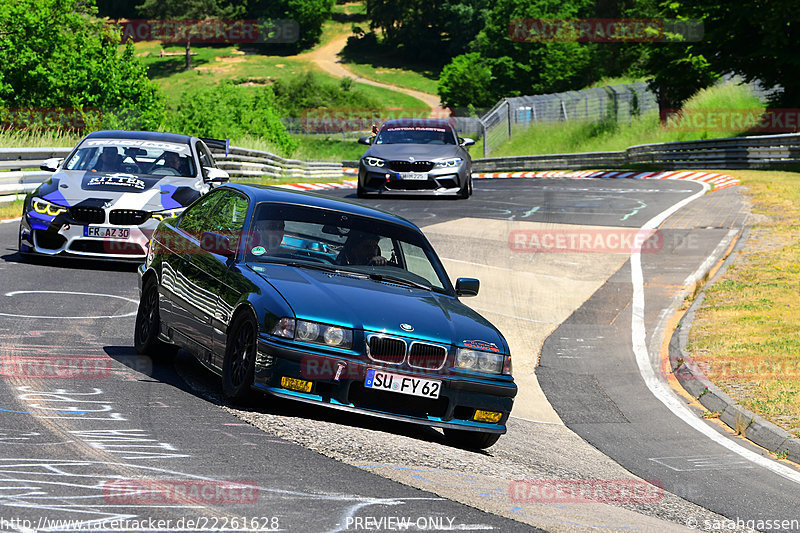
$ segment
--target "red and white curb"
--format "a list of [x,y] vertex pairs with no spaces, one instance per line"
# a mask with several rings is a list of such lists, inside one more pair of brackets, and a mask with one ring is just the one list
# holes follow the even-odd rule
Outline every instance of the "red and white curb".
[[357,180],[345,180],[341,183],[336,182],[324,183],[307,183],[285,184],[276,185],[276,187],[299,191],[313,191],[320,190],[343,189],[352,189],[356,188]]
[[740,181],[735,177],[724,174],[704,172],[686,171],[648,172],[614,171],[585,170],[583,171],[544,171],[522,172],[488,173],[473,173],[473,179],[533,178],[569,178],[573,179],[588,178],[596,178],[617,179],[621,178],[632,179],[662,179],[696,181],[708,183],[717,191],[728,187],[740,185]]
[[[473,179],[536,178],[564,178],[575,179],[592,178],[615,179],[661,179],[695,181],[708,183],[712,186],[712,190],[719,190],[729,187],[740,185],[740,181],[732,176],[718,173],[689,171],[667,171],[655,172],[611,171],[593,170],[571,171],[552,171],[509,172],[495,173],[473,173]],[[293,190],[307,191],[337,189],[349,189],[356,188],[357,180],[346,180],[342,183],[307,183],[285,184],[277,186]],[[358,169],[353,168],[343,168],[343,174],[348,175],[357,175]]]

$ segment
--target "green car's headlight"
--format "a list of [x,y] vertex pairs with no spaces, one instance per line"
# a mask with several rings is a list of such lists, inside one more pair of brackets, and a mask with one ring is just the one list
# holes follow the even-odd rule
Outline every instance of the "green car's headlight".
[[305,342],[320,344],[338,348],[351,349],[353,340],[353,333],[351,329],[314,322],[289,318],[281,318],[276,324],[270,334]]
[[68,208],[57,205],[37,197],[31,199],[31,207],[36,213],[48,215],[53,217],[63,213],[67,212]]
[[511,356],[498,353],[488,352],[464,348],[458,348],[455,359],[455,368],[465,370],[494,374],[498,374],[511,375]]

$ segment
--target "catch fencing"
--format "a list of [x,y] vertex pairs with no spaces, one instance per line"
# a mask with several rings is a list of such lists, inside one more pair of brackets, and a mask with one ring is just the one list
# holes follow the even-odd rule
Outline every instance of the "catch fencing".
[[483,156],[488,157],[491,152],[518,132],[538,123],[562,122],[576,120],[592,121],[611,120],[630,123],[633,117],[652,111],[658,111],[658,103],[655,95],[648,87],[646,82],[637,82],[630,84],[625,84],[550,94],[504,98],[478,120],[481,131],[479,137],[483,138]]

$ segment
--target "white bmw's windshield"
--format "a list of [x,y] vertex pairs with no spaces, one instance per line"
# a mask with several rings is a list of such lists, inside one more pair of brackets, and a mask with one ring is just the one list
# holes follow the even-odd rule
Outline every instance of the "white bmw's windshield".
[[141,174],[164,176],[192,177],[196,175],[196,167],[191,154],[190,145],[169,142],[127,139],[88,139],[83,142],[75,153],[67,162],[65,166],[66,170],[78,170],[95,172]]

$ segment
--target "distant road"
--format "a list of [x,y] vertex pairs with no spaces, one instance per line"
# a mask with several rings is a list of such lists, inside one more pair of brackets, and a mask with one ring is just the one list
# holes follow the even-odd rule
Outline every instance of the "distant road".
[[439,96],[389,84],[380,83],[363,77],[349,70],[338,56],[346,45],[349,35],[341,35],[316,49],[303,55],[311,60],[327,73],[338,78],[351,77],[357,82],[383,88],[409,95],[425,103],[431,110],[430,116],[438,118],[449,116],[449,111],[441,107]]

